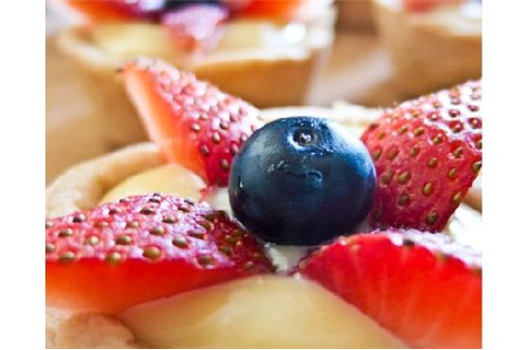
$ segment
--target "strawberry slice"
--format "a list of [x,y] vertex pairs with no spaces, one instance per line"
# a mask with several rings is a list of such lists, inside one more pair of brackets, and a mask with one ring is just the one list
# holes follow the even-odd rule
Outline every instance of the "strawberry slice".
[[180,71],[161,61],[142,59],[127,64],[122,71],[128,94],[137,108],[151,139],[157,143],[169,161],[177,162],[190,169],[200,176],[210,185],[227,186],[230,166],[233,158],[253,131],[262,125],[258,110],[242,100],[222,92],[210,84],[199,81],[190,73]]
[[71,8],[86,17],[90,22],[97,23],[115,21],[148,20],[155,20],[158,16],[164,5],[164,0],[137,0],[133,1],[125,0],[99,0],[95,1],[81,0],[65,0],[65,3]]
[[442,230],[474,181],[481,167],[482,150],[481,85],[479,81],[462,84],[449,90],[445,90],[404,103],[393,109],[385,111],[383,115],[371,125],[362,136],[362,140],[369,150],[375,163],[378,180],[378,186],[372,210],[371,222],[373,227],[406,227],[435,232]]
[[223,212],[213,210],[206,203],[195,204],[189,200],[175,197],[154,194],[143,196],[132,196],[115,203],[105,204],[91,211],[79,212],[46,221],[46,296],[48,305],[75,310],[84,310],[106,312],[117,312],[134,305],[202,287],[254,274],[272,272],[272,266],[255,239],[234,222]]
[[310,15],[311,13],[330,5],[330,1],[318,0],[314,1],[308,0],[274,0],[270,1],[266,0],[233,0],[225,2],[230,8],[233,14],[243,17],[247,17],[266,18],[286,20],[293,20],[304,15]]
[[439,5],[439,3],[443,0],[403,0],[402,3],[403,7],[407,10],[413,12],[425,12],[429,11]]
[[330,245],[322,248],[299,264],[299,270],[302,275],[317,281],[359,309],[412,347],[419,348],[481,348],[482,294],[481,254],[469,247],[459,245],[443,234],[422,233],[411,229],[411,231],[368,234],[360,234],[341,239]]
[[209,49],[214,47],[218,41],[222,32],[219,30],[221,25],[228,17],[228,13],[226,9],[222,7],[210,4],[203,3],[201,4],[187,5],[167,13],[162,18],[162,24],[166,26],[174,41],[181,47],[187,50],[205,49]]
[[412,12],[428,12],[441,5],[459,4],[466,1],[464,0],[402,0],[402,5],[405,10]]

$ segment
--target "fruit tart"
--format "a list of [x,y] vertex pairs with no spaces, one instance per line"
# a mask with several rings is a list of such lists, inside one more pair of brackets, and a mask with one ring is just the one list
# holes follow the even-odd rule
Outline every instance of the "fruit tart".
[[[73,61],[93,101],[97,117],[108,123],[109,142],[119,146],[148,140],[133,107],[127,98],[122,82],[115,71],[127,61],[137,57],[145,56],[161,58],[182,69],[192,71],[200,78],[211,82],[227,92],[240,97],[259,107],[283,106],[303,104],[311,86],[331,46],[333,38],[334,11],[329,1],[285,0],[271,1],[261,0],[239,1],[197,1],[141,0],[135,1],[113,0],[92,1],[76,0],[63,0],[58,8],[81,15],[82,22],[58,34],[57,43],[62,52]],[[232,79],[240,75],[244,79]]]
[[121,71],[125,86],[153,142],[135,145],[72,168],[47,189],[46,234],[47,347],[74,348],[481,348],[481,255],[479,249],[479,213],[461,203],[481,168],[481,86],[474,81],[381,111],[348,107],[328,108],[302,108],[262,111],[161,61],[144,59],[127,63]]
[[416,96],[460,83],[469,79],[479,79],[481,75],[481,65],[482,31],[481,24],[481,0],[401,0],[397,1],[379,0],[373,0],[376,20],[380,35],[390,54],[396,79],[396,84],[402,94],[409,97]]

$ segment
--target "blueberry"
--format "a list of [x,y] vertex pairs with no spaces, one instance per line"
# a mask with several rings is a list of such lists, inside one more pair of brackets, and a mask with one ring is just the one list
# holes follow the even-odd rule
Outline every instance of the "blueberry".
[[128,2],[123,5],[133,15],[144,20],[153,21],[153,22],[161,20],[162,15],[173,10],[186,6],[199,4],[214,5],[220,6],[219,1],[207,0],[198,1],[164,0],[137,0]]
[[359,139],[350,134],[342,127],[325,119],[309,117],[295,117],[276,120],[266,125],[252,134],[234,160],[229,177],[229,196],[233,213],[246,228],[264,240],[280,244],[307,246],[320,244],[340,235],[353,233],[359,223],[365,219],[370,210],[376,186],[376,174],[374,165],[368,151]]
[[201,0],[197,1],[193,0],[164,0],[164,9],[167,10],[171,10],[179,8],[183,6],[189,5],[200,4],[208,4],[219,5],[219,1],[217,0]]

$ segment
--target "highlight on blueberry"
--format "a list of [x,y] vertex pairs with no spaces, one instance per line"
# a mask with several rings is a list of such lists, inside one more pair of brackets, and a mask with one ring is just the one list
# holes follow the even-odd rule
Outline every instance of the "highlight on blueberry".
[[253,133],[233,161],[229,178],[229,198],[234,215],[250,231],[265,240],[279,244],[305,246],[318,245],[341,235],[354,233],[357,227],[366,217],[370,211],[376,186],[376,174],[374,165],[368,151],[359,139],[337,124],[321,118],[307,117],[292,117],[273,121]]

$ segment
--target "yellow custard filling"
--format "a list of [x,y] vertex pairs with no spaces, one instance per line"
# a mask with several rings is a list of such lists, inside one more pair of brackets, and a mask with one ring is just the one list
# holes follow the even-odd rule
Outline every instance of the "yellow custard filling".
[[[131,195],[139,195],[156,192],[193,199],[198,202],[202,197],[201,191],[205,189],[206,185],[203,180],[191,171],[177,164],[172,163],[160,167],[149,170],[127,179],[109,191],[103,198],[100,203],[112,202]],[[214,209],[229,211],[229,201],[226,189],[217,189],[206,200]]]
[[178,164],[173,163],[149,170],[127,179],[108,192],[101,201],[101,203],[112,202],[131,195],[139,195],[148,193],[157,192],[189,198],[196,200],[201,199],[200,191],[206,187],[205,183],[201,178],[191,171]]
[[[167,29],[161,25],[144,23],[116,23],[112,24],[100,24],[92,28],[90,33],[93,43],[106,52],[116,58],[127,60],[140,56],[148,56],[160,58],[170,61],[185,60],[195,56],[176,46]],[[214,54],[245,50],[277,49],[287,47],[293,47],[303,45],[307,36],[307,25],[296,23],[281,23],[259,20],[231,20],[225,27],[216,47],[210,52]]]
[[134,307],[118,316],[119,320],[129,327],[137,338],[149,346],[157,348],[407,348],[404,344],[354,307],[313,282],[287,277],[268,275],[239,280],[183,294]]

